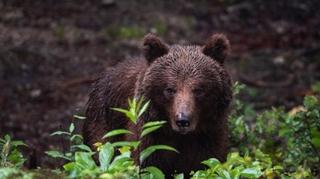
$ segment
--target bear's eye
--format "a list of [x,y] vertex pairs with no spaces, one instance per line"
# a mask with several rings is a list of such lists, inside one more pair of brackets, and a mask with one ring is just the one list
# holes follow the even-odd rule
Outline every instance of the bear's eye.
[[205,90],[204,90],[201,88],[195,88],[197,89],[193,89],[193,94],[198,97],[204,96],[205,94]]
[[171,96],[175,94],[176,92],[176,90],[172,88],[168,87],[169,88],[165,88],[164,91],[164,95],[167,96]]

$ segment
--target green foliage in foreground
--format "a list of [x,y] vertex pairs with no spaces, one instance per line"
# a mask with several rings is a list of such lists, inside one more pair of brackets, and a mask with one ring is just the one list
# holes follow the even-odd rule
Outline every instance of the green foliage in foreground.
[[[231,116],[229,125],[231,130],[230,141],[232,150],[244,154],[253,156],[252,154],[259,150],[268,155],[273,163],[283,168],[281,174],[276,176],[290,176],[293,178],[305,178],[319,175],[320,171],[320,103],[319,96],[316,95],[318,91],[314,90],[315,94],[314,96],[306,96],[302,106],[298,106],[287,112],[282,108],[274,108],[259,113],[255,113],[252,107],[239,101],[235,101],[235,107],[236,109]],[[235,90],[236,94],[243,85],[238,85]],[[311,88],[314,89],[319,89],[319,85],[318,83]]]
[[[65,154],[59,151],[50,151],[46,153],[52,157],[65,159],[70,161],[63,166],[64,170],[68,176],[68,178],[137,178],[145,179],[154,178],[164,178],[164,174],[157,168],[153,166],[142,168],[134,162],[132,155],[133,152],[137,152],[140,144],[140,140],[132,141],[120,141],[112,143],[108,142],[104,143],[96,143],[97,151],[91,151],[91,149],[83,144],[75,143],[73,139],[77,135],[73,133],[75,125],[71,124],[68,132],[59,131],[54,133],[54,135],[64,135],[71,143],[70,151]],[[148,107],[149,102],[143,103],[143,99],[139,100],[129,100],[129,109],[114,108],[113,110],[123,113],[132,123],[137,124],[138,120]],[[153,145],[139,152],[139,159],[138,163],[141,163],[153,153],[159,150],[167,150],[177,152],[174,148],[164,145]],[[152,121],[143,125],[142,130],[137,139],[140,139],[160,128],[166,121]],[[136,135],[132,132],[125,129],[116,129],[105,134],[103,139],[121,135]],[[96,155],[100,164],[98,166],[92,156]]]
[[[221,162],[216,159],[212,158],[202,162],[206,169],[197,171],[191,171],[190,177],[194,179],[217,178],[222,179],[253,178],[315,178],[319,175],[320,157],[320,102],[319,98],[320,84],[318,83],[312,87],[315,95],[305,97],[303,105],[292,109],[288,112],[281,108],[274,108],[257,113],[251,105],[235,100],[234,109],[229,120],[230,136],[230,152],[225,162]],[[163,172],[153,166],[143,168],[138,164],[158,150],[169,150],[173,152],[178,152],[174,148],[164,145],[151,146],[138,153],[140,160],[134,161],[132,155],[139,147],[141,138],[155,131],[166,123],[163,121],[153,121],[144,125],[141,133],[137,134],[125,129],[119,129],[108,132],[103,139],[107,139],[120,135],[136,135],[136,141],[125,141],[100,143],[96,144],[97,150],[93,151],[87,146],[82,143],[82,137],[75,133],[75,127],[72,122],[68,131],[57,131],[51,135],[61,135],[70,141],[70,147],[68,152],[52,151],[46,152],[49,156],[65,160],[66,164],[59,170],[43,170],[27,171],[20,169],[25,159],[19,151],[19,146],[24,145],[21,141],[14,141],[8,136],[0,140],[1,157],[0,178],[42,178],[46,176],[50,178],[105,178],[109,179],[128,178],[151,178],[160,179],[164,178]],[[140,117],[148,107],[148,102],[143,104],[143,100],[129,100],[129,109],[114,108],[114,110],[123,113],[133,124],[137,124]],[[245,86],[236,84],[234,90],[236,97]],[[175,174],[175,179],[184,179],[183,174]],[[93,158],[99,160],[98,165]]]
[[60,171],[56,170],[44,169],[28,170],[24,170],[14,167],[3,167],[5,168],[0,168],[0,178],[3,179],[44,179],[48,178],[53,179],[60,179],[65,178],[65,174]]
[[0,140],[0,152],[1,150],[0,157],[0,167],[21,167],[26,160],[23,156],[19,149],[22,146],[27,146],[22,141],[14,140],[13,141],[9,135],[5,135],[3,139],[1,137]]

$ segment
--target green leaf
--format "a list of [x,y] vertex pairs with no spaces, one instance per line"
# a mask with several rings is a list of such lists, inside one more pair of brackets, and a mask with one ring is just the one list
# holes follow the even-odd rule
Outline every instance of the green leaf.
[[81,135],[77,134],[73,135],[72,135],[70,139],[73,143],[76,139],[83,140],[83,137]]
[[74,131],[75,127],[74,123],[71,123],[69,127],[69,132],[72,133]]
[[8,135],[5,135],[4,139],[6,140],[4,141],[11,141],[11,139],[10,135],[6,134]]
[[320,138],[313,138],[312,137],[311,142],[316,148],[320,149]]
[[144,124],[142,128],[144,129],[147,128],[151,127],[156,126],[162,125],[166,123],[166,121],[152,121],[150,122],[146,122],[148,123]]
[[146,172],[152,176],[147,176],[147,178],[163,179],[165,179],[165,175],[164,174],[160,169],[156,167],[150,166],[151,167],[147,167],[143,169],[142,168],[142,172]]
[[182,173],[176,175],[175,174],[174,179],[184,179],[184,174]]
[[320,138],[320,132],[316,127],[312,127],[314,128],[311,128],[310,132],[312,137]]
[[70,161],[71,159],[71,158],[66,156],[62,153],[58,151],[46,151],[45,153],[49,156],[55,158],[62,158]]
[[27,146],[24,142],[20,141],[13,141],[12,140],[11,145],[16,147],[21,146],[26,146],[27,148]]
[[308,109],[310,109],[317,105],[318,101],[318,99],[314,96],[307,96],[304,98],[304,102],[303,102],[305,107]]
[[15,164],[13,165],[17,167],[23,166],[21,165],[27,160],[25,159],[24,158],[21,152],[18,151],[16,147],[15,149],[14,149],[11,151],[9,156],[8,157],[8,162],[9,160],[11,164]]
[[120,170],[118,169],[128,168],[128,167],[133,165],[134,162],[133,161],[131,157],[130,156],[131,153],[129,152],[125,152],[127,153],[124,153],[120,155],[116,156],[110,165],[108,170],[111,171],[109,172]]
[[128,100],[129,108],[135,110],[136,108],[136,100],[134,99],[131,100],[130,97]]
[[125,110],[127,109],[117,108],[111,108],[112,110],[125,114],[129,113],[131,111]]
[[131,148],[133,147],[125,146],[123,147],[119,147],[118,149],[121,154],[128,152],[131,152]]
[[[17,168],[9,167],[1,167],[0,170],[0,178],[3,179],[31,179],[35,178],[36,174],[32,172],[23,170]],[[48,173],[50,173],[49,171]]]
[[123,147],[127,146],[131,147],[135,149],[138,147],[141,142],[139,141],[118,141],[120,142],[115,142],[111,144],[115,147]]
[[62,131],[57,131],[51,134],[50,135],[50,136],[59,135],[72,135],[68,132]]
[[134,106],[135,112],[137,114],[138,114],[139,110],[140,112],[141,106],[144,101],[143,97],[139,99],[133,98],[135,99],[133,99],[136,104],[135,108]]
[[104,144],[101,148],[99,154],[100,169],[104,172],[106,172],[109,166],[114,154],[114,148],[112,144],[108,142],[109,143]]
[[130,98],[128,98],[128,103],[129,107],[132,107],[132,102]]
[[273,171],[274,170],[280,171],[283,170],[283,167],[279,165],[277,165],[273,167]]
[[5,158],[9,155],[11,146],[10,145],[10,137],[7,141],[6,139],[6,143],[3,145],[2,150],[0,154],[1,158]]
[[232,179],[228,171],[224,170],[218,170],[218,174],[224,179]]
[[97,167],[96,164],[92,158],[92,154],[87,152],[76,152],[75,155],[75,161],[77,165],[81,166],[81,168],[86,169],[93,169]]
[[132,121],[135,125],[137,121],[137,119],[135,115],[133,111],[133,114],[131,110],[129,111],[124,109],[118,108],[111,108],[112,110],[123,113],[123,115],[124,113],[126,117],[130,119],[130,121]]
[[113,130],[109,132],[103,136],[103,139],[114,136],[125,134],[134,134],[130,131],[125,129],[116,129],[118,130]]
[[314,85],[313,84],[311,88],[313,92],[314,91],[316,93],[320,93],[320,81],[316,82]]
[[86,145],[82,144],[78,145],[75,145],[71,147],[76,148],[89,152],[92,152],[91,148]]
[[284,129],[280,129],[279,132],[279,136],[281,136],[282,137],[287,135],[291,133],[290,132],[293,130],[286,128],[282,128]]
[[221,164],[219,160],[214,158],[213,158],[200,162],[203,164],[209,167],[209,168],[213,168],[220,164]]
[[231,152],[233,153],[229,153],[227,156],[227,161],[233,160],[239,158],[239,153],[237,152]]
[[262,173],[259,169],[255,168],[246,168],[248,169],[244,169],[241,173],[240,175],[244,177],[251,178],[259,178],[262,174]]
[[73,155],[73,153],[71,152],[67,152],[66,151],[65,156],[70,157],[74,156]]
[[140,154],[140,158],[139,158],[141,163],[154,152],[158,150],[164,150],[173,151],[178,153],[178,151],[172,147],[165,145],[152,145],[154,146],[150,146],[145,149],[143,151],[142,150]]
[[146,102],[140,110],[138,116],[139,117],[145,112],[148,107],[150,103],[150,101],[149,101],[147,102]]
[[73,115],[74,118],[77,119],[83,120],[87,118],[84,116],[77,115]]
[[144,124],[142,128],[143,128],[143,130],[140,136],[140,138],[141,138],[150,133],[162,127],[162,125],[166,123],[166,121],[152,121],[150,122],[146,122],[148,123]]
[[155,126],[144,129],[143,130],[140,136],[140,138],[141,138],[148,134],[153,132],[158,129],[162,127],[160,124],[159,126]]
[[75,162],[72,162],[68,163],[64,165],[63,164],[63,168],[67,171],[70,171],[75,169],[76,163]]
[[231,175],[232,178],[235,179],[239,179],[241,172],[244,168],[244,166],[242,165],[239,166],[234,168],[230,171],[229,171]]

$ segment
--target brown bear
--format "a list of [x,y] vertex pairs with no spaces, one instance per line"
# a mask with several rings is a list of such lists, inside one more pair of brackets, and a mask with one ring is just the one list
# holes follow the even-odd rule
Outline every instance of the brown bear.
[[[83,132],[85,143],[91,146],[100,140],[106,132],[114,129],[125,128],[137,131],[143,123],[152,120],[167,120],[166,125],[157,131],[143,138],[140,150],[151,145],[162,144],[174,147],[180,152],[160,151],[153,153],[141,166],[155,166],[161,169],[167,177],[174,173],[184,173],[188,175],[190,171],[202,168],[201,161],[213,157],[224,161],[227,153],[227,139],[228,135],[227,120],[229,105],[232,99],[232,85],[230,76],[223,65],[230,49],[229,40],[223,34],[215,34],[210,37],[204,46],[188,45],[168,45],[162,42],[159,38],[152,34],[147,34],[144,39],[144,57],[124,61],[112,68],[109,68],[95,84],[91,93],[86,114],[87,118],[84,125]],[[128,98],[137,98],[142,97],[150,101],[150,105],[144,116],[140,120],[139,126],[132,125],[122,114],[112,110],[111,107],[127,108]],[[132,140],[127,135],[114,140]]]

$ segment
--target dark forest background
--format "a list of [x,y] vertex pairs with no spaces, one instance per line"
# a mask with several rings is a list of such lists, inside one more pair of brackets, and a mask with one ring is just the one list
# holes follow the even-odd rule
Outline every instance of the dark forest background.
[[[43,151],[55,148],[63,148],[67,146],[67,142],[55,137],[51,137],[49,133],[66,128],[73,119],[74,114],[83,115],[91,83],[106,67],[114,65],[128,57],[141,55],[141,45],[143,36],[149,32],[156,33],[169,43],[192,44],[203,44],[211,33],[221,32],[227,35],[232,45],[232,53],[226,64],[235,80],[247,85],[250,94],[241,96],[242,100],[253,103],[256,109],[259,110],[273,106],[284,106],[288,109],[292,108],[301,103],[303,97],[310,92],[310,86],[320,79],[320,1],[316,0],[303,1],[299,0],[257,0],[253,1],[247,0],[188,1],[184,0],[168,1],[161,1],[139,0],[135,1],[115,0],[0,0],[0,136],[11,134],[14,138],[24,140],[29,146],[26,152],[33,163],[39,166],[50,166],[55,165],[51,160],[44,156]],[[81,129],[81,122],[77,122],[78,130]]]

